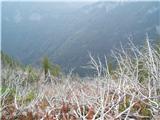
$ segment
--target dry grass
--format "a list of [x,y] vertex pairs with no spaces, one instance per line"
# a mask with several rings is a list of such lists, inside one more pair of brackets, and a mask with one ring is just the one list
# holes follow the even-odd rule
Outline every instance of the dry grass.
[[[37,80],[31,83],[27,81],[28,74],[21,70],[19,71],[7,68],[2,69],[2,87],[5,87],[1,95],[1,120],[15,120],[13,119],[21,120],[118,120],[122,119],[126,120],[130,119],[147,120],[153,119],[158,120],[160,117],[160,55],[156,49],[152,48],[147,38],[147,48],[142,52],[138,49],[131,43],[130,44],[131,46],[129,51],[133,53],[128,54],[122,47],[121,52],[114,52],[113,54],[117,62],[117,69],[110,74],[106,58],[106,64],[103,66],[99,58],[97,61],[90,55],[91,60],[90,63],[90,67],[96,71],[98,75],[93,78],[85,78],[73,77],[71,73],[67,76],[59,78],[55,78],[49,75],[47,79],[44,81],[44,75],[38,75]],[[51,82],[46,82],[50,79]]]

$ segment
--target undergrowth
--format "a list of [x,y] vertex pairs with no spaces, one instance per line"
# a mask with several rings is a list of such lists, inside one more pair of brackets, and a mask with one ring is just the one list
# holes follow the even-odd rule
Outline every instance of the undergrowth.
[[101,63],[100,58],[95,58],[90,55],[91,60],[89,64],[90,68],[96,71],[96,76],[92,78],[87,77],[83,78],[72,76],[72,72],[66,76],[59,77],[55,77],[48,73],[43,74],[40,70],[32,70],[31,67],[26,70],[18,69],[10,69],[10,67],[3,67],[1,73],[2,82],[1,91],[1,119],[4,120],[118,120],[122,119],[127,120],[130,118],[138,120],[148,120],[152,119],[157,120],[160,118],[160,56],[159,49],[150,45],[148,38],[147,39],[147,47],[142,50],[144,51],[139,50],[131,41],[130,46],[127,50],[122,49],[118,51],[113,52],[113,55],[116,61],[117,65],[116,69],[111,71],[108,64],[106,57],[105,58],[105,65]]

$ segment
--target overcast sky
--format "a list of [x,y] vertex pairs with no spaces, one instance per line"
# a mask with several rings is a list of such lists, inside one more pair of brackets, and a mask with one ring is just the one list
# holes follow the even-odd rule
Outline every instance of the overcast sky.
[[91,2],[104,1],[140,1],[138,2],[143,1],[160,1],[158,0],[0,0],[1,1],[37,1],[38,2],[39,1],[44,2],[51,1],[55,2],[62,1],[68,2],[72,1],[79,2],[89,2],[87,1]]

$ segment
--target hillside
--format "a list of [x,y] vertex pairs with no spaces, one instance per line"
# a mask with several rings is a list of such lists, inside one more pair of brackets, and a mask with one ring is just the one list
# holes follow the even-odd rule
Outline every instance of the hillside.
[[[93,69],[95,73],[95,77],[87,77],[83,78],[76,76],[72,73],[66,75],[62,74],[61,76],[55,77],[48,71],[48,74],[45,73],[45,67],[41,70],[30,66],[30,67],[21,68],[17,66],[6,66],[6,65],[2,68],[1,75],[2,86],[0,87],[1,109],[0,107],[1,112],[0,119],[3,120],[132,120],[159,120],[160,116],[160,49],[160,45],[152,46],[147,37],[146,41],[146,45],[143,49],[139,49],[133,44],[131,45],[129,50],[125,51],[121,48],[119,52],[114,51],[116,61],[118,63],[115,70],[109,68],[108,60],[106,59],[106,64],[102,66],[101,60],[97,61],[94,56],[90,56],[91,61],[90,64],[91,69]],[[11,60],[8,56],[4,55],[2,60],[6,61]],[[10,61],[6,63],[12,63]]]
[[56,64],[60,64],[64,71],[67,71],[72,68],[76,68],[75,70],[82,74],[85,72],[80,66],[86,65],[89,60],[88,53],[90,51],[93,55],[102,57],[104,55],[110,56],[110,50],[119,47],[120,42],[125,46],[127,40],[128,42],[128,37],[133,37],[133,42],[138,45],[141,45],[144,41],[146,33],[150,36],[151,40],[155,40],[158,38],[160,31],[159,19],[160,9],[160,2],[94,2],[93,3],[63,2],[40,3],[36,3],[28,2],[24,4],[24,2],[2,2],[2,50],[19,60],[24,64],[28,64],[39,65],[42,57],[47,54]]

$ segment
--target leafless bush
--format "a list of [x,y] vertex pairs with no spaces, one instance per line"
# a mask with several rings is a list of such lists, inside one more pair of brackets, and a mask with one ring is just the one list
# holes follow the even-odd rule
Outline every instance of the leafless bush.
[[[91,69],[95,70],[97,74],[92,80],[80,80],[83,78],[78,78],[72,77],[72,72],[66,76],[61,78],[61,82],[54,81],[59,78],[54,78],[49,74],[45,81],[43,75],[39,75],[38,80],[34,83],[29,83],[26,78],[29,74],[22,71],[15,71],[8,68],[2,70],[2,85],[5,85],[6,88],[1,95],[1,105],[2,119],[11,119],[16,118],[20,119],[51,120],[75,120],[79,119],[86,120],[108,120],[123,119],[128,120],[128,118],[139,119],[158,119],[160,116],[159,114],[160,110],[160,54],[150,45],[148,37],[146,41],[147,45],[143,50],[139,50],[131,41],[130,44],[130,49],[127,51],[125,51],[122,46],[121,50],[113,52],[113,55],[117,62],[117,66],[115,70],[113,70],[112,75],[109,71],[109,68],[106,56],[105,58],[105,66],[102,63],[99,57],[97,62],[91,54],[89,55],[91,60],[89,65]],[[44,82],[49,80],[50,78],[50,82]],[[12,100],[9,99],[11,96]]]

